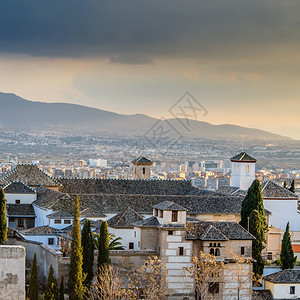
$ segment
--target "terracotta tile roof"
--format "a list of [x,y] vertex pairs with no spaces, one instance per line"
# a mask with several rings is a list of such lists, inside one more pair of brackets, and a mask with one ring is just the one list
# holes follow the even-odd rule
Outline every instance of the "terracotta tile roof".
[[73,214],[70,213],[65,211],[55,211],[55,212],[46,216],[46,217],[51,219],[58,218],[66,218],[68,219],[73,218]]
[[132,161],[133,164],[138,165],[152,165],[152,161],[144,157],[139,157]]
[[186,240],[193,240],[197,239],[202,240],[244,240],[252,240],[256,238],[252,235],[241,226],[235,222],[211,222],[200,221],[196,222],[187,222],[186,231]]
[[107,221],[109,227],[116,228],[131,228],[133,227],[133,223],[143,220],[143,217],[139,214],[129,207],[124,211],[119,213]]
[[267,181],[266,181],[261,184],[262,188],[262,193],[263,199],[271,198],[288,199],[294,199],[296,200],[300,198],[295,194],[274,182],[270,180],[269,180]]
[[238,154],[230,159],[233,162],[256,162],[257,160],[252,157],[245,152],[240,152],[242,153]]
[[275,283],[300,283],[300,270],[298,269],[287,269],[263,277],[264,280],[269,281]]
[[13,181],[20,181],[29,186],[44,186],[55,187],[60,186],[59,182],[57,181],[53,178],[49,176],[40,169],[39,169],[37,165],[25,164],[18,164],[14,169],[0,177],[0,185],[5,185]]
[[64,205],[64,201],[73,201],[69,196],[63,193],[44,187],[41,187],[37,189],[37,200],[33,202],[33,204],[46,209],[52,209],[53,205],[54,207],[59,200],[60,207],[62,208],[57,210],[63,210]]
[[171,201],[165,201],[163,202],[153,206],[153,208],[161,210],[174,211],[186,211],[187,209]]
[[20,231],[22,234],[27,235],[44,235],[55,234],[59,232],[60,232],[60,230],[47,226],[42,226],[38,227],[35,227],[28,229]]
[[7,215],[11,217],[12,216],[18,216],[35,217],[36,215],[34,209],[32,205],[33,204],[7,204]]
[[18,181],[13,181],[3,187],[5,194],[36,194],[36,191],[28,186],[22,182]]

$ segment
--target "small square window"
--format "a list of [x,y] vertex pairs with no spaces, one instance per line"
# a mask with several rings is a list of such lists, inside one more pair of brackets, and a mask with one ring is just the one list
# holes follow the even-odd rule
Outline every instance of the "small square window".
[[169,230],[168,233],[168,235],[173,235],[174,233],[174,231],[173,230]]
[[64,224],[71,224],[71,220],[64,220]]
[[61,219],[55,219],[54,222],[54,224],[61,224]]
[[129,249],[134,249],[134,243],[133,242],[129,242]]
[[15,204],[20,204],[22,202],[19,200],[15,200]]
[[241,247],[241,255],[244,255],[245,253],[245,247]]
[[179,256],[183,256],[184,254],[184,247],[179,247]]
[[209,283],[209,292],[215,294],[215,293],[219,293],[219,283],[217,282],[213,282]]
[[54,238],[48,238],[48,245],[54,245]]
[[295,286],[290,286],[290,294],[295,294]]

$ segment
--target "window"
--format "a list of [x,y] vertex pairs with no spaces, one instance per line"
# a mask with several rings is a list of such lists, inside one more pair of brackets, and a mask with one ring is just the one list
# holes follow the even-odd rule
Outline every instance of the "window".
[[184,247],[179,247],[179,255],[182,256],[184,255]]
[[241,255],[244,255],[245,253],[245,247],[241,247]]
[[161,218],[163,218],[163,211],[161,209],[159,212],[160,215],[158,216]]
[[134,238],[136,238],[136,231],[134,231]]
[[172,222],[178,222],[178,211],[172,211]]
[[220,256],[220,249],[216,248],[218,249],[215,249],[215,256]]
[[138,241],[138,248],[140,248],[140,241]]
[[248,165],[246,165],[245,168],[246,173],[249,173],[250,169],[250,166]]
[[18,218],[18,225],[16,226],[20,227],[24,227],[24,219],[22,218]]
[[129,242],[129,249],[134,249],[134,243],[133,242]]
[[211,243],[209,243],[209,247],[212,247],[213,244]]
[[214,255],[214,249],[212,247],[210,250],[210,254],[209,252],[210,255]]
[[48,238],[48,245],[54,245],[54,238]]
[[168,233],[168,235],[173,235],[174,233],[174,231],[173,230],[169,230]]
[[210,283],[209,284],[209,288],[208,286],[209,292],[210,293],[219,293],[219,283],[217,282],[212,282]]
[[154,209],[154,216],[158,216],[158,210],[156,209]]
[[20,204],[22,202],[19,200],[15,200],[15,204]]
[[267,257],[268,260],[273,260],[272,253],[273,252],[268,252]]
[[221,247],[220,243],[218,243],[217,246],[220,247]]
[[290,294],[295,294],[295,286],[290,286]]
[[64,220],[64,224],[71,224],[71,220]]
[[54,224],[61,224],[61,219],[55,219],[54,222]]
[[216,247],[217,245],[215,242],[213,246]]
[[143,173],[144,175],[146,170],[144,166],[143,168]]

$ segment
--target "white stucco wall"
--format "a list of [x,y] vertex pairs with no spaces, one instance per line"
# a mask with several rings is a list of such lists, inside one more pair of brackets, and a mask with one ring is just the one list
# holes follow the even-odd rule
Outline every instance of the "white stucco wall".
[[49,220],[46,216],[54,212],[52,210],[44,209],[34,204],[33,205],[35,212],[36,216],[36,220],[35,227],[44,226],[49,225]]
[[20,204],[30,204],[34,201],[36,200],[36,194],[5,194],[5,197],[8,204],[15,204],[15,200],[20,200]]
[[290,231],[300,231],[300,215],[297,211],[297,200],[268,200],[264,199],[264,208],[272,212],[271,216],[270,214],[269,225],[271,226],[279,228],[284,231],[285,231],[287,223],[288,222],[290,222]]
[[[28,235],[22,234],[20,231],[20,233],[26,240],[31,241],[39,242],[44,244],[55,250],[56,250],[60,249],[57,237],[56,235],[47,234],[41,235]],[[49,238],[53,238],[54,242],[54,244],[52,245],[49,244]]]
[[[296,299],[300,298],[300,284],[274,284],[270,282],[266,281],[265,282],[265,289],[269,289],[270,290],[272,294],[274,299]],[[290,294],[290,288],[291,286],[295,286],[295,294]]]
[[[249,163],[243,162],[245,163],[239,162],[240,163],[235,162],[232,162],[231,184],[232,187],[237,187],[243,190],[247,190],[255,179],[255,163]],[[246,171],[249,166],[249,172]]]
[[136,230],[129,228],[123,229],[119,229],[108,227],[109,233],[113,234],[117,237],[121,237],[123,239],[120,241],[125,248],[125,250],[128,250],[129,248],[129,242],[133,242],[134,244],[134,250],[137,250],[138,248],[138,243],[137,234],[135,238],[134,233]]

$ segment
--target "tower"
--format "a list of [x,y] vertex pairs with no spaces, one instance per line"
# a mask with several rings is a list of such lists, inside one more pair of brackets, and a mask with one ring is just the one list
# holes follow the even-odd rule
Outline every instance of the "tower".
[[231,158],[232,165],[231,180],[231,186],[240,188],[242,190],[247,190],[255,179],[255,164],[257,160],[252,157],[246,153],[245,152],[241,152],[241,153]]
[[134,166],[134,179],[150,179],[151,169],[152,161],[144,157],[140,157],[132,161],[132,162]]

